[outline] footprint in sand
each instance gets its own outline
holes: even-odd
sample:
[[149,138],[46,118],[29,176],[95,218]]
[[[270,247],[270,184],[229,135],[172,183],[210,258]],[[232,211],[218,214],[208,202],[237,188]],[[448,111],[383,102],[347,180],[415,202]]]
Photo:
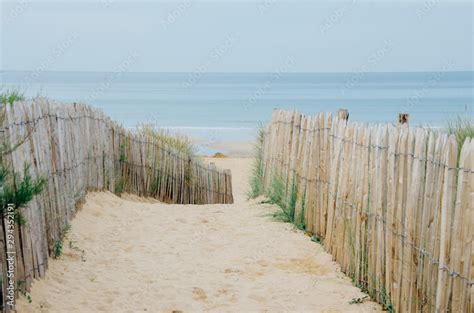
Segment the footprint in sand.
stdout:
[[222,297],[226,298],[226,300],[232,303],[236,303],[237,302],[237,298],[234,291],[224,288],[219,288],[216,293],[217,297]]
[[323,264],[320,264],[311,258],[309,257],[307,258],[298,259],[296,258],[292,258],[288,260],[285,260],[281,262],[275,263],[275,266],[280,269],[291,272],[296,272],[317,275],[324,275],[328,274],[331,270],[329,267]]
[[193,298],[200,301],[205,302],[207,301],[207,295],[205,291],[201,288],[197,287],[194,287],[192,292],[193,294]]
[[239,269],[227,268],[224,270],[224,273],[228,274],[233,273],[240,273],[241,271]]

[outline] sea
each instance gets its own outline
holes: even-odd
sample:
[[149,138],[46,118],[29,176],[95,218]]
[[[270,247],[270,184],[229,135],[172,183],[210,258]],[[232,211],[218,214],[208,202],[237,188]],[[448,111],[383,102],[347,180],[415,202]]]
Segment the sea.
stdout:
[[198,140],[200,152],[209,153],[206,143],[225,141],[247,141],[253,139],[259,124],[270,122],[273,108],[281,108],[291,110],[295,109],[311,116],[321,111],[335,112],[341,107],[349,110],[350,120],[366,123],[392,123],[397,121],[399,112],[409,113],[411,126],[444,127],[448,121],[463,116],[474,119],[474,72],[424,72],[366,73],[360,72],[338,73],[209,73],[200,72],[184,73],[114,72],[52,72],[39,70],[33,71],[0,71],[0,90],[17,89],[25,93],[26,97],[44,96],[63,102],[81,102],[100,108],[107,114],[126,127],[132,128],[145,123],[155,125]]

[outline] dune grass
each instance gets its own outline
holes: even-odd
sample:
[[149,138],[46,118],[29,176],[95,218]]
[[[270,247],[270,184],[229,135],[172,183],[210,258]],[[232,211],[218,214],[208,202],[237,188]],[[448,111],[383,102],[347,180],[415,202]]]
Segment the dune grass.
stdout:
[[286,181],[282,175],[277,174],[273,177],[271,186],[266,195],[269,197],[269,202],[278,206],[282,210],[273,214],[273,217],[278,221],[292,223],[297,228],[301,230],[305,230],[305,223],[304,219],[305,209],[305,205],[304,200],[301,205],[301,209],[300,213],[296,214],[297,198],[299,188],[295,178],[292,182],[289,190],[287,192]]
[[459,149],[461,149],[464,143],[467,138],[474,138],[474,124],[472,119],[466,116],[459,115],[456,119],[448,121],[447,131],[450,135],[454,135],[458,144]]
[[[153,143],[166,149],[165,151],[169,150],[170,153],[179,153],[184,160],[190,160],[196,158],[196,148],[186,136],[169,132],[169,131],[160,128],[153,124],[142,124],[137,126],[136,133],[145,136],[145,140]],[[150,191],[154,194],[158,192],[162,183],[166,180],[166,176],[169,175],[170,168],[167,168],[165,172],[156,173],[154,171]],[[115,194],[120,195],[129,189],[124,178],[120,172],[117,177],[121,177],[115,182]],[[120,146],[120,156],[118,161],[121,163],[128,163],[127,153],[127,149],[129,149],[129,143],[126,142]],[[191,167],[188,163],[184,166],[186,167],[185,171],[190,175]],[[152,153],[150,150],[146,158],[158,157]]]
[[276,174],[273,178],[267,194],[270,203],[278,205],[282,210],[282,211],[274,214],[274,217],[278,220],[285,222],[292,222],[293,218],[291,211],[287,209],[287,204],[285,194],[286,186],[285,181],[282,175]]
[[257,129],[257,135],[256,142],[254,148],[255,157],[252,166],[250,180],[250,190],[247,196],[252,199],[264,194],[263,179],[264,172],[263,169],[263,150],[264,132],[264,128],[262,124],[260,124]]
[[152,124],[143,124],[138,127],[138,132],[156,139],[163,143],[174,150],[181,153],[185,154],[186,156],[193,157],[196,155],[196,148],[189,138],[185,135],[172,133],[168,130],[162,129]]
[[0,105],[3,106],[9,104],[11,107],[17,101],[21,101],[25,100],[25,98],[24,93],[16,89],[8,89],[10,90],[0,91]]

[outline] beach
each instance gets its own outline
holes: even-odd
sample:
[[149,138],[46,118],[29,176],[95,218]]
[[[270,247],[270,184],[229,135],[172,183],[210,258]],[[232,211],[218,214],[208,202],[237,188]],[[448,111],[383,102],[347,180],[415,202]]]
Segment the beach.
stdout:
[[474,312],[474,124],[473,1],[216,1],[1,1],[2,45],[0,63],[0,198],[3,221],[0,225],[0,313],[272,312]]
[[145,199],[130,195],[117,196],[111,193],[91,193],[73,221],[71,228],[64,241],[64,250],[60,258],[50,261],[48,272],[45,278],[34,282],[31,292],[31,304],[23,296],[18,300],[17,312],[255,312],[381,312],[380,306],[366,299],[357,304],[349,304],[366,296],[340,271],[338,266],[320,244],[313,242],[302,231],[296,230],[292,224],[277,222],[270,215],[279,208],[269,204],[262,204],[260,199],[247,201],[248,181],[252,158],[224,158],[210,160],[219,166],[232,169],[235,204],[193,205],[163,204],[154,199]]

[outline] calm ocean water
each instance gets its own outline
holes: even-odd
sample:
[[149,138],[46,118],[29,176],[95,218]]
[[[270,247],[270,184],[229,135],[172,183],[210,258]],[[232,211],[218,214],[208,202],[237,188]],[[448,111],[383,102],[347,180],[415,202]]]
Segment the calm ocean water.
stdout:
[[273,108],[297,109],[304,113],[313,114],[322,111],[336,111],[339,107],[349,108],[351,120],[371,123],[396,121],[399,112],[409,112],[411,124],[438,127],[445,125],[447,120],[461,114],[466,114],[472,118],[474,109],[474,72],[371,73],[303,74],[262,73],[258,74],[147,73],[63,72],[38,72],[0,72],[0,86],[4,89],[15,87],[26,92],[28,96],[41,95],[68,102],[84,102],[100,108],[113,118],[128,127],[133,127],[140,123],[154,123],[210,142],[226,140],[248,140],[253,138],[257,123],[269,121]]

